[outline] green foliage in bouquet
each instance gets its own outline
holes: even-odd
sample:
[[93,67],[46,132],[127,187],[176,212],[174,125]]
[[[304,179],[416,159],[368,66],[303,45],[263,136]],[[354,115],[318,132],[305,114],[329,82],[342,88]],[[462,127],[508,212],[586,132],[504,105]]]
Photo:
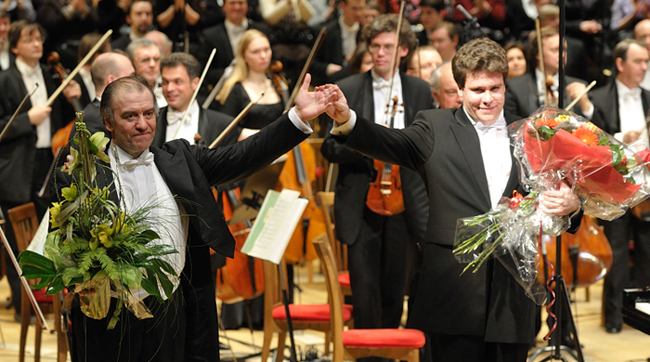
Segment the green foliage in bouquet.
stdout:
[[[74,142],[79,146],[79,151],[72,149],[62,170],[72,176],[72,185],[60,190],[60,201],[52,203],[50,225],[52,231],[48,234],[43,255],[29,251],[23,251],[19,257],[24,276],[29,279],[41,279],[33,288],[47,288],[47,294],[55,294],[67,287],[70,292],[66,298],[68,304],[76,294],[80,298],[83,313],[92,318],[101,319],[107,315],[111,294],[117,297],[117,307],[109,324],[109,329],[113,328],[119,319],[119,313],[124,305],[139,318],[151,317],[150,313],[141,301],[133,296],[133,291],[141,288],[162,302],[163,294],[170,297],[174,288],[169,276],[176,276],[175,270],[163,257],[177,252],[172,246],[149,243],[161,237],[147,224],[148,213],[156,206],[144,207],[129,216],[109,199],[109,187],[98,188],[96,180],[97,167],[109,168],[96,162],[96,158],[108,164],[109,160],[104,150],[109,141],[101,131],[90,136],[82,120],[83,112],[78,112]],[[104,300],[93,305],[93,297]],[[105,284],[105,288],[97,287]]]

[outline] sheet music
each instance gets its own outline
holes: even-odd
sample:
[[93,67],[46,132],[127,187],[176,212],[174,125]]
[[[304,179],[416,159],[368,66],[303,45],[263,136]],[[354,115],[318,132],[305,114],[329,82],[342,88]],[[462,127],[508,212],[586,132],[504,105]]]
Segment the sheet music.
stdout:
[[307,205],[308,201],[299,197],[301,193],[292,190],[284,189],[281,193],[273,190],[269,190],[265,198],[260,210],[247,239],[242,249],[242,253],[279,264],[289,241],[297,224]]

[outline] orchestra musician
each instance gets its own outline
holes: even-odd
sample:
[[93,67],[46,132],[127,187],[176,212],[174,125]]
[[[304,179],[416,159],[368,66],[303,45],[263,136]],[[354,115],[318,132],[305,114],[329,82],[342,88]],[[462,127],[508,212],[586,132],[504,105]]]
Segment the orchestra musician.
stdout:
[[[37,82],[38,87],[9,129],[5,137],[0,144],[0,206],[5,217],[9,209],[30,202],[34,202],[39,220],[43,216],[49,205],[48,199],[37,196],[44,182],[49,168],[54,159],[51,148],[51,139],[55,132],[68,121],[74,118],[74,113],[71,103],[71,98],[81,96],[81,90],[78,83],[71,81],[60,96],[49,106],[45,105],[49,96],[53,94],[57,88],[50,68],[39,64],[43,54],[44,29],[37,23],[26,20],[20,20],[11,24],[8,35],[8,42],[11,51],[15,56],[15,61],[9,69],[0,73],[0,88],[2,92],[0,99],[0,130],[4,128],[25,96],[34,89]],[[16,311],[16,315],[20,317],[21,295],[21,284],[11,260],[7,257],[7,272],[12,296],[11,303]],[[9,221],[6,217],[7,224],[5,230],[10,245],[16,250],[16,239]]]
[[[321,151],[328,161],[339,163],[339,174],[335,190],[335,209],[337,238],[348,246],[348,257],[355,324],[356,328],[393,328],[398,327],[402,313],[409,266],[416,264],[408,259],[410,250],[412,255],[419,236],[423,237],[427,211],[424,185],[419,176],[412,171],[400,168],[400,172],[405,211],[396,215],[386,216],[375,213],[365,206],[370,183],[376,180],[372,175],[377,175],[372,159],[339,144],[329,135],[325,138]],[[398,14],[380,16],[362,30],[363,41],[368,44],[374,66],[370,71],[343,79],[339,82],[341,90],[354,108],[364,117],[387,127],[393,117],[392,128],[403,128],[411,124],[417,112],[432,107],[433,101],[428,83],[418,78],[407,75],[397,67],[415,47],[415,35],[406,22],[397,34]],[[387,105],[396,107],[394,114],[387,112]],[[391,70],[391,58],[395,54],[395,66]],[[398,104],[391,104],[393,96],[397,96]],[[391,77],[394,85],[390,90]]]
[[[217,111],[201,108],[197,101],[190,102],[199,82],[202,69],[198,61],[191,54],[176,52],[162,59],[161,64],[162,90],[168,105],[160,109],[157,121],[157,131],[152,144],[159,147],[164,143],[179,138],[184,139],[193,145],[198,137],[200,145],[210,145],[232,121],[232,117]],[[223,142],[230,144],[235,143],[239,135],[239,130],[233,130],[227,134]]]

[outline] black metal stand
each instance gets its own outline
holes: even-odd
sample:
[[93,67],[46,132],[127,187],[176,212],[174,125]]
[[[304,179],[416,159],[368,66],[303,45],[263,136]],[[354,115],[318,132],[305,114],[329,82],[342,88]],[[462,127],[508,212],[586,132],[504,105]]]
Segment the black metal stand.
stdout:
[[[556,259],[555,268],[557,272],[553,279],[555,283],[555,303],[553,307],[557,324],[556,330],[553,332],[554,336],[548,346],[537,349],[530,357],[529,362],[534,361],[541,353],[552,352],[549,356],[543,359],[541,362],[554,360],[567,361],[562,355],[562,351],[568,352],[572,357],[580,362],[584,362],[584,358],[570,306],[570,300],[565,281],[561,273],[561,235],[556,238]],[[562,338],[562,313],[566,311],[569,322],[570,331],[574,338],[575,346],[575,350],[561,344]]]
[[[297,356],[295,344],[293,328],[290,314],[289,305],[289,301],[283,268],[281,263],[278,267],[281,286],[281,290],[283,305],[284,305],[287,322],[289,336],[290,338],[290,349],[291,353],[290,360],[292,362],[297,362]],[[278,350],[277,353],[281,355],[283,351]]]

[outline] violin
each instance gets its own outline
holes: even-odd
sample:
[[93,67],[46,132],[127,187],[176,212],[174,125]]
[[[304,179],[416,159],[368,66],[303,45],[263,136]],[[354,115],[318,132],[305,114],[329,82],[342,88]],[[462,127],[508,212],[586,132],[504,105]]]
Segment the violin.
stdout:
[[[259,259],[250,257],[240,252],[245,242],[251,227],[251,222],[247,220],[243,222],[234,224],[229,224],[229,228],[231,233],[235,239],[236,243],[234,255],[232,259],[228,258],[224,267],[220,268],[217,272],[216,277],[216,296],[224,302],[229,304],[251,299],[261,295],[264,291],[264,279],[262,261]],[[226,220],[231,220],[233,212],[239,202],[239,188],[222,192],[224,213]]]
[[288,84],[287,80],[283,74],[283,64],[278,60],[274,60],[269,67],[269,69],[276,92],[280,95],[285,103],[289,100],[289,91]]
[[[370,184],[366,199],[366,206],[372,211],[378,214],[388,216],[398,214],[404,211],[404,205],[402,187],[400,175],[399,166],[374,160],[374,166],[377,173],[375,181]],[[397,95],[392,98],[393,103],[390,113],[390,126],[393,126],[394,119],[397,112],[398,100]]]
[[[57,155],[60,149],[66,145],[74,128],[75,121],[74,119],[64,127],[56,131],[52,139],[52,151],[55,156]],[[67,70],[62,65],[60,62],[60,55],[56,52],[51,52],[48,56],[47,61],[48,65],[57,73],[62,81],[69,75]],[[79,112],[83,110],[81,104],[77,98],[73,96],[72,101],[75,112]]]
[[[603,278],[611,267],[613,258],[611,247],[604,233],[602,226],[598,225],[593,217],[583,215],[581,226],[576,234],[564,233],[562,239],[561,263],[562,267],[561,274],[569,287],[586,287]],[[547,250],[547,258],[554,266],[556,259],[556,237],[545,236],[542,241],[545,245]],[[537,281],[542,284],[546,284],[544,269],[544,265],[540,265],[538,272]]]

